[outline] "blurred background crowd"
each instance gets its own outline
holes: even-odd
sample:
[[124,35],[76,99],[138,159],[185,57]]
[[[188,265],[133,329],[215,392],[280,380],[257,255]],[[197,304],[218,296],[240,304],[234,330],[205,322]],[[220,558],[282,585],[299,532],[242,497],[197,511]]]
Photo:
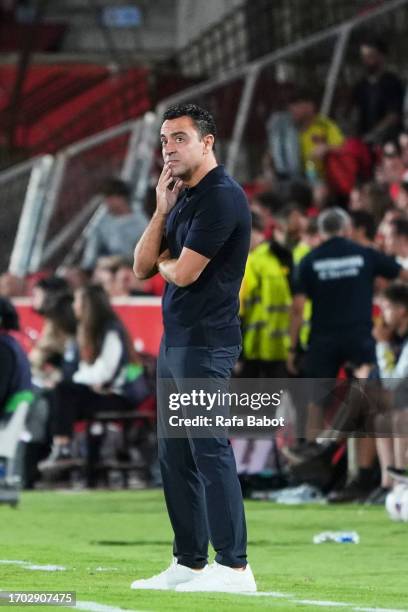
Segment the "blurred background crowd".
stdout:
[[[236,377],[292,380],[282,411],[287,427],[269,439],[233,439],[239,475],[245,495],[275,497],[271,490],[285,490],[303,503],[325,497],[332,503],[359,501],[382,503],[397,478],[405,478],[408,465],[408,395],[405,388],[408,371],[408,222],[408,133],[406,67],[397,54],[402,42],[391,36],[396,20],[405,24],[407,8],[402,1],[388,22],[356,30],[344,62],[344,74],[332,91],[332,104],[327,104],[327,74],[341,78],[327,60],[326,47],[305,47],[305,54],[271,65],[260,77],[252,102],[236,153],[235,174],[246,190],[252,213],[251,249],[241,292],[243,351],[235,373]],[[32,155],[57,155],[56,163],[72,165],[57,189],[51,180],[43,199],[56,198],[56,215],[43,233],[45,250],[52,243],[54,249],[36,265],[22,266],[24,247],[12,242],[0,264],[0,411],[6,428],[23,401],[30,404],[21,445],[16,452],[26,488],[51,486],[55,480],[75,485],[160,486],[155,453],[155,356],[138,345],[116,308],[123,300],[138,305],[138,298],[155,297],[158,304],[165,285],[160,275],[146,281],[136,280],[132,268],[133,249],[155,207],[154,187],[160,170],[160,153],[154,149],[144,192],[132,172],[121,172],[105,159],[117,159],[117,148],[89,149],[86,157],[70,158],[75,141],[98,133],[96,128],[74,132],[69,143],[51,137],[58,128],[51,126],[48,140],[29,133],[28,110],[35,97],[29,81],[33,50],[27,43],[18,56],[14,86],[8,89],[6,61],[0,72],[4,77],[0,126],[4,185],[15,162],[21,163],[25,137]],[[146,3],[140,2],[139,13],[119,11],[123,3],[97,4],[99,17],[106,20],[100,31],[110,71],[116,73],[115,87],[131,71],[156,62],[154,96],[137,111],[130,105],[123,121],[137,117],[167,96],[218,75],[209,51],[207,71],[199,75],[199,54],[193,62],[196,40],[186,41],[177,58],[164,48],[155,59],[145,38],[145,48],[120,48],[114,21],[124,19],[126,32],[132,28],[159,28],[156,13],[150,15]],[[241,66],[291,45],[290,35],[277,34],[284,14],[258,3],[218,3],[228,10],[206,30],[208,41],[216,27],[226,28],[239,15],[245,14],[248,49]],[[52,13],[44,22],[47,9],[40,2],[1,2],[2,22],[12,29],[48,28],[53,53],[70,51],[64,30],[78,35],[79,25]],[[220,95],[199,92],[190,98],[213,111],[220,128],[219,162],[231,162],[229,145],[238,135],[227,126],[244,110],[236,104],[247,95],[231,87]],[[289,5],[286,23],[292,26],[293,43],[343,20],[366,15],[344,2],[344,15],[330,14],[327,3],[327,24],[295,20],[295,6]],[[0,204],[1,232],[6,246],[22,211],[5,188]],[[251,22],[266,12],[276,38],[262,50],[251,39]],[[22,303],[42,319],[37,333],[17,322]],[[319,402],[312,387],[293,380],[331,379],[331,388]],[[136,140],[135,166],[148,157],[143,140]],[[180,1],[177,14],[188,14],[195,25],[193,7]],[[88,210],[80,225],[70,225],[80,209]],[[59,439],[59,456],[50,455],[53,439]],[[240,68],[237,49],[229,68]],[[320,270],[317,281],[311,281],[312,270]],[[331,50],[341,59],[341,45]],[[327,278],[337,290],[327,292]],[[100,119],[100,129],[113,127]],[[69,225],[69,239],[60,238]],[[132,66],[122,64],[124,53]],[[49,118],[56,109],[44,109]]]

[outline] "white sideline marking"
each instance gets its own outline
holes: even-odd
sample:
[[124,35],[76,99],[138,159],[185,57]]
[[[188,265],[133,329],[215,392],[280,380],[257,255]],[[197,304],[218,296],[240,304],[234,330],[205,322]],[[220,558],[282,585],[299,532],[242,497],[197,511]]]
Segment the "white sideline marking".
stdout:
[[43,565],[33,564],[29,561],[15,560],[0,560],[0,564],[11,565],[19,565],[28,570],[37,571],[49,571],[47,572],[56,571],[64,571],[67,569],[63,566],[53,565]]
[[86,610],[92,612],[145,612],[140,610],[131,610],[118,607],[115,607],[90,601],[76,601],[76,605],[75,607],[81,610]]
[[313,605],[321,607],[349,607],[353,604],[347,604],[349,603],[331,601],[321,600],[323,601],[315,600],[293,600],[297,602],[295,603],[300,603],[304,605]]
[[25,565],[29,563],[27,561],[17,560],[0,560],[0,564],[17,565]]
[[319,607],[340,607],[347,608],[354,612],[408,612],[408,609],[401,609],[373,607],[366,607],[357,605],[352,603],[331,601],[327,600],[320,600],[298,599],[292,594],[277,592],[257,592],[253,593],[247,592],[249,593],[241,593],[241,595],[249,596],[268,597],[285,599],[289,602],[292,602],[298,604]]
[[35,571],[46,571],[50,572],[59,571],[64,571],[67,569],[63,566],[51,565],[33,565],[29,564],[24,566],[24,569]]
[[[279,599],[283,599],[298,604],[319,607],[338,607],[347,608],[353,612],[408,612],[408,609],[401,609],[361,606],[351,603],[326,600],[321,600],[299,599],[292,594],[281,592],[258,592],[252,593],[240,593],[234,594],[252,597],[269,597]],[[113,607],[95,602],[81,601],[77,601],[76,605],[80,609],[92,612],[145,612],[141,610],[130,610],[117,607]],[[19,560],[0,560],[0,564],[17,565],[23,566],[24,569],[48,571],[63,571],[67,569],[63,566],[51,565],[34,565],[27,561]],[[117,570],[117,568],[109,568],[97,567],[94,571],[110,571]]]

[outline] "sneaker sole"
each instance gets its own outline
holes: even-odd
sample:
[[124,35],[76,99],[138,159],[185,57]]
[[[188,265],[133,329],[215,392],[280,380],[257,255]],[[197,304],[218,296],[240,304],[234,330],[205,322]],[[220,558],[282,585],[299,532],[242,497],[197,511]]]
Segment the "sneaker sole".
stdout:
[[232,587],[230,588],[224,587],[226,588],[220,589],[222,588],[216,589],[218,588],[208,589],[188,589],[190,590],[184,589],[179,589],[177,586],[175,590],[177,592],[193,593],[194,592],[213,592],[236,593],[252,593],[257,592],[257,588],[256,587],[252,589],[237,589]]

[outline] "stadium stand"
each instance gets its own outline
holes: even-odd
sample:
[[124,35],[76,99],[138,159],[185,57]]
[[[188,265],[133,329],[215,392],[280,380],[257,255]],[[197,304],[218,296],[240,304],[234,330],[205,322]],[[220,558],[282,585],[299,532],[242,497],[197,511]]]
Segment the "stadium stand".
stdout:
[[[290,310],[294,289],[292,273],[322,241],[315,220],[323,210],[336,206],[353,213],[353,241],[396,258],[406,268],[406,253],[396,233],[403,234],[408,213],[407,202],[408,143],[404,101],[407,72],[401,60],[406,50],[407,0],[374,3],[332,2],[311,3],[310,11],[301,10],[297,0],[243,2],[178,51],[167,49],[159,60],[125,65],[118,40],[105,41],[110,61],[90,63],[33,63],[24,75],[13,137],[8,133],[18,69],[1,65],[0,129],[6,166],[17,155],[28,160],[0,171],[5,206],[0,208],[0,221],[6,218],[8,229],[0,243],[1,294],[30,299],[30,288],[39,278],[55,272],[82,287],[98,276],[120,310],[135,307],[134,317],[150,304],[157,311],[159,300],[129,295],[160,295],[161,288],[152,283],[127,285],[128,295],[117,297],[115,275],[129,267],[125,259],[98,262],[94,272],[80,270],[81,258],[87,237],[96,230],[106,212],[102,183],[108,177],[119,176],[131,185],[130,201],[134,212],[144,219],[159,170],[157,131],[163,109],[172,102],[193,101],[210,109],[220,127],[216,153],[245,187],[254,213],[262,214],[260,238],[246,275],[256,288],[257,255],[277,282],[286,285],[281,305],[263,297],[256,309],[245,291],[247,353],[242,355],[241,372],[251,377],[283,377],[282,370],[301,377],[308,354],[309,328],[314,306],[312,299],[301,313],[303,326],[299,342],[293,345],[290,331],[294,316]],[[247,495],[259,486],[259,473],[273,464],[275,482],[315,485],[328,495],[334,487],[333,503],[363,499],[377,486],[378,469],[375,443],[359,443],[359,464],[347,466],[358,471],[357,477],[346,485],[346,452],[353,430],[331,444],[321,443],[319,432],[305,432],[304,401],[293,390],[295,441],[277,437],[266,454],[265,445],[244,445],[248,456],[242,456],[242,477]],[[89,448],[87,484],[94,484],[98,470],[106,481],[108,461],[100,460],[100,439],[91,439],[95,423],[102,423],[104,435],[117,422],[127,456],[130,452],[135,414],[101,411],[89,419],[85,434]],[[133,326],[133,340],[144,340],[143,349],[155,354],[162,325],[154,313],[151,324],[137,326],[127,311],[126,322]],[[259,328],[267,314],[273,338],[279,337],[279,350],[253,350]],[[342,409],[343,398],[336,397],[326,414],[325,428],[349,421]],[[407,330],[401,327],[389,335],[389,351],[397,361]],[[341,381],[349,380],[351,389],[360,376],[357,365],[343,362],[337,373]],[[379,278],[372,306],[375,325],[381,318],[382,293],[389,283]],[[371,103],[375,106],[369,126],[362,126],[361,116]],[[19,300],[23,324],[31,317],[26,302]],[[58,30],[62,48],[70,39],[70,28]],[[131,461],[120,463],[124,475],[134,467]],[[150,422],[152,412],[141,409],[139,416]],[[257,465],[257,474],[245,472],[245,465]],[[388,95],[391,80],[394,85],[393,96]]]

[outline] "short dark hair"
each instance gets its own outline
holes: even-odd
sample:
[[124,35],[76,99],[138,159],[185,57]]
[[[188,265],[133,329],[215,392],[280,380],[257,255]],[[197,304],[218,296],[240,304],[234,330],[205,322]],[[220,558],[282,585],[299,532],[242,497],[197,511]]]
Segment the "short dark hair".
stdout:
[[391,220],[390,224],[392,227],[394,231],[398,236],[402,236],[408,238],[408,218],[404,217],[399,217],[392,220]]
[[316,91],[308,87],[299,87],[292,92],[289,96],[288,103],[289,105],[294,104],[301,102],[312,102],[316,106],[318,106],[318,97]]
[[280,196],[276,192],[272,191],[268,191],[259,193],[253,195],[251,199],[259,203],[261,207],[268,210],[271,214],[275,214],[280,211],[284,207],[284,203]]
[[207,135],[212,134],[216,139],[216,125],[213,116],[206,110],[195,104],[187,103],[189,104],[178,104],[170,106],[165,112],[163,116],[163,121],[179,118],[185,116],[190,117],[200,136],[200,139]]
[[353,227],[357,229],[362,228],[364,229],[365,235],[369,240],[374,240],[376,234],[377,228],[376,222],[374,216],[370,212],[362,210],[355,211],[349,211]]
[[42,289],[47,292],[58,293],[62,293],[69,292],[70,288],[68,282],[64,278],[57,276],[49,276],[41,278],[38,282],[36,282],[34,286]]
[[298,180],[294,180],[289,183],[288,189],[287,200],[297,204],[305,210],[311,207],[313,203],[313,194],[312,190],[310,186],[306,181]]
[[389,301],[394,304],[403,306],[408,311],[408,285],[400,282],[394,282],[385,289],[383,296]]
[[128,200],[130,199],[131,195],[131,189],[130,185],[126,182],[116,177],[108,177],[102,184],[100,191],[100,193],[106,197],[113,196],[120,196]]
[[359,46],[366,46],[370,48],[374,49],[383,55],[387,55],[388,51],[388,45],[386,41],[380,37],[375,35],[366,36],[361,42]]

